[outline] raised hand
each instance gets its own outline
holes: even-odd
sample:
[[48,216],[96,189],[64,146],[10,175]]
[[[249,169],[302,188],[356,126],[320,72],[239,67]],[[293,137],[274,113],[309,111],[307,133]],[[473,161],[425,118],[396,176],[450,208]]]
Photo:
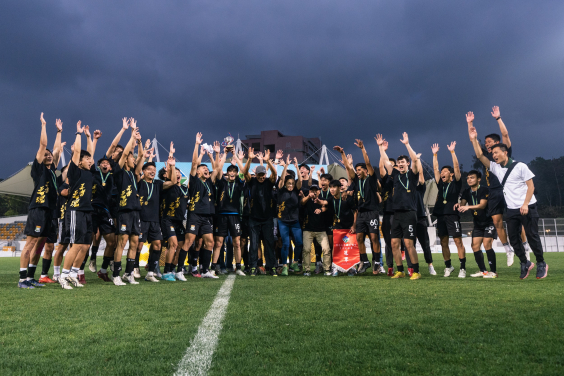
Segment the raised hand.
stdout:
[[199,158],[201,158],[206,154],[206,150],[203,145],[200,147]]
[[213,147],[213,151],[216,153],[220,153],[221,149],[220,143],[218,141],[214,141]]
[[175,161],[174,157],[170,156],[169,155],[167,162],[167,164],[171,166],[172,167],[176,166],[175,165]]
[[447,145],[448,150],[452,152],[453,151],[455,150],[456,142],[457,141],[452,141],[450,145]]
[[46,125],[46,122],[43,115],[44,115],[43,111],[40,116],[40,120],[43,127],[44,126]]
[[142,138],[138,130],[135,128],[136,129],[135,134],[135,139],[138,141],[136,142],[140,142]]
[[248,158],[250,159],[254,159],[256,156],[254,152],[254,148],[249,148],[248,151]]
[[316,168],[315,166],[311,166],[310,169],[310,174],[313,174]]
[[150,159],[151,158],[152,159],[156,157],[156,153],[153,151],[151,151]]
[[418,160],[419,158],[420,160],[420,158],[422,154],[423,153],[417,153],[416,155]]
[[89,127],[87,124],[84,128],[84,134],[88,137],[89,137],[90,139],[91,135],[89,131]]
[[240,160],[242,162],[244,158],[244,153],[241,149],[238,153],[237,157],[239,161]]
[[497,118],[501,116],[500,113],[500,111],[498,106],[494,106],[492,109],[492,113],[491,111],[492,117],[493,117],[497,119]]
[[275,158],[277,159],[281,159],[283,156],[283,152],[282,150],[278,150],[276,153]]
[[293,158],[294,165],[296,169],[296,172],[299,173],[298,168],[298,162],[296,157]]
[[375,138],[376,141],[378,146],[382,146],[384,142],[383,136],[381,134],[377,134]]
[[203,140],[202,136],[202,133],[200,132],[198,132],[196,136],[196,144],[200,145],[200,143],[201,145]]
[[289,165],[290,165],[291,157],[290,159],[290,154],[287,155],[286,164]]
[[122,126],[123,130],[127,130],[129,127],[129,125],[127,117],[124,117],[122,120]]
[[62,123],[61,119],[56,119],[56,122],[55,123],[58,131],[61,132],[62,132],[63,128],[62,127],[63,123]]
[[382,146],[384,151],[387,151],[388,147],[389,146],[387,141],[384,140]]
[[64,150],[64,148],[66,144],[66,142],[62,142],[60,146],[60,154],[62,154]]
[[469,135],[471,140],[473,140],[477,139],[478,136],[476,128],[473,126],[472,125],[469,129]]
[[137,128],[137,123],[135,119],[134,118],[130,118],[129,121],[129,127],[134,130],[138,129]]
[[270,155],[271,153],[269,149],[266,149],[264,152],[264,159],[268,161],[270,159]]
[[361,149],[364,149],[363,141],[359,139],[355,139],[356,142],[354,143],[355,145],[356,146]]
[[432,152],[433,154],[437,154],[439,150],[439,145],[436,143],[432,145]]
[[102,132],[99,130],[95,130],[93,135],[94,137],[94,139],[98,139],[102,136]]
[[256,152],[256,158],[260,160],[258,161],[263,161],[264,159],[263,153],[262,152],[258,152],[257,154]]
[[144,153],[144,157],[147,159],[151,157],[153,150],[153,148],[149,149],[146,149]]
[[474,116],[473,111],[472,113],[471,111],[467,113],[466,116],[467,123],[472,123],[474,120]]
[[151,140],[149,139],[147,139],[145,143],[145,144],[144,148],[147,149],[148,149],[151,143]]
[[278,163],[280,166],[285,167],[287,163],[285,162],[283,158],[281,158]]
[[325,174],[324,166],[323,168],[322,166],[318,172],[320,174]]
[[80,119],[77,123],[77,132],[79,133],[83,133],[84,131],[84,127],[81,127],[81,122]]
[[342,147],[338,146],[334,146],[333,149],[334,150],[340,153],[341,153],[345,150]]
[[404,145],[408,145],[409,144],[409,140],[407,132],[403,132],[403,138],[404,139],[400,140]]
[[174,143],[171,140],[169,154],[172,155],[175,153]]

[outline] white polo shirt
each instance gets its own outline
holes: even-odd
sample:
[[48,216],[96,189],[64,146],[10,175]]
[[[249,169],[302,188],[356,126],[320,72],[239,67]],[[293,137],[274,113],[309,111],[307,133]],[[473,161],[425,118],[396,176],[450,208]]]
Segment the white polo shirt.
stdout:
[[[518,163],[514,168],[508,178],[503,189],[506,204],[508,209],[518,209],[522,207],[527,193],[527,181],[532,179],[535,175],[533,174],[525,163]],[[498,178],[501,184],[508,168],[504,167],[492,161],[490,163],[490,171]],[[537,202],[534,193],[528,205],[536,203]]]

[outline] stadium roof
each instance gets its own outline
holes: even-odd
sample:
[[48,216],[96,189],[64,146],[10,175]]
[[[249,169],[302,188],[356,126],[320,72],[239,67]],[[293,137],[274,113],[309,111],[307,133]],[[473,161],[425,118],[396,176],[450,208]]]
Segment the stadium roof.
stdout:
[[0,194],[6,194],[13,195],[30,197],[32,194],[34,185],[30,174],[31,168],[32,163],[30,162],[23,168],[12,175],[6,179],[0,182]]

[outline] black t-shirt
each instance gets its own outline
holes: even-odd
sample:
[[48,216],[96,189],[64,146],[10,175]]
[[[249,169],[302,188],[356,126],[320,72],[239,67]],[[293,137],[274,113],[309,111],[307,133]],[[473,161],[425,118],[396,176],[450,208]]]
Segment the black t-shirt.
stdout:
[[56,167],[52,163],[50,167],[40,162],[35,158],[31,168],[31,177],[34,183],[34,189],[30,200],[29,209],[38,208],[45,208],[53,211],[56,209],[57,199],[57,177],[55,173]]
[[187,206],[189,198],[189,187],[174,185],[168,189],[164,190],[160,198],[161,202],[160,209],[160,215],[162,219],[169,219],[182,221],[187,219]]
[[418,184],[416,189],[417,193],[417,216],[418,218],[422,218],[426,217],[426,212],[424,202],[424,197],[426,190],[426,184]]
[[458,211],[454,211],[454,205],[458,203],[458,201],[462,185],[462,179],[458,181],[454,180],[450,183],[445,184],[441,179],[437,185],[438,189],[437,197],[433,212],[434,215],[458,214]]
[[[501,184],[499,180],[495,175],[490,173],[489,169],[488,169],[484,167],[487,186],[491,189],[500,189],[501,191],[502,187]],[[483,149],[483,153],[489,161],[494,162],[493,155],[491,152],[486,152],[488,151]],[[511,158],[512,156],[512,147],[508,147],[508,157]]]
[[392,171],[393,189],[393,207],[394,211],[417,211],[417,186],[419,178],[419,175],[414,173],[411,169],[406,173],[402,173],[395,169]]
[[139,192],[139,199],[141,207],[140,219],[145,222],[159,222],[159,214],[160,198],[162,194],[164,181],[155,179],[150,183],[143,179],[138,182]]
[[348,194],[346,198],[342,196],[338,199],[336,199],[331,195],[329,195],[328,204],[328,208],[331,208],[334,215],[333,220],[332,227],[339,223],[346,227],[351,227],[354,222],[354,214],[356,210],[356,201],[353,196],[349,195]]
[[393,195],[394,185],[392,176],[386,173],[385,177],[382,177],[380,182],[382,189],[382,198],[383,208],[384,212],[389,214],[394,212],[393,205]]
[[216,182],[216,198],[217,214],[237,214],[241,213],[241,198],[243,194],[245,183],[237,175],[232,183],[224,179],[226,178],[220,179]]
[[138,183],[134,172],[123,169],[116,163],[115,166],[112,166],[114,179],[118,195],[118,212],[131,211],[139,211],[141,210],[138,191]]
[[93,176],[92,197],[92,205],[101,207],[107,209],[109,209],[111,205],[112,192],[115,186],[114,183],[113,173],[110,171],[104,174],[101,170],[95,168],[94,164],[90,170]]
[[[309,183],[309,179],[307,180],[302,180],[302,184],[301,189],[304,194],[304,196],[308,194],[310,187]],[[314,179],[312,179],[312,185],[318,185],[319,187],[319,183],[318,180]]]
[[75,211],[93,211],[92,205],[92,197],[93,175],[91,171],[81,169],[71,160],[68,168],[67,177],[69,181],[69,195],[68,210]]
[[273,206],[274,208],[272,196],[274,184],[267,178],[263,183],[259,183],[256,177],[253,177],[248,183],[250,191],[250,215],[252,219],[259,221],[265,221],[272,218]]
[[[487,201],[489,194],[489,189],[485,186],[480,185],[476,192],[472,191],[470,187],[466,188],[463,192],[461,196],[461,200],[466,200],[468,206],[479,205],[481,200],[486,199]],[[473,218],[474,225],[481,227],[485,227],[489,225],[492,221],[491,217],[487,217],[487,205],[485,209],[475,210],[471,210]]]
[[250,214],[250,189],[249,184],[245,184],[243,190],[243,217],[248,217]]
[[322,218],[321,214],[315,214],[315,210],[320,209],[321,211],[322,205],[315,202],[311,199],[309,199],[304,206],[304,218],[302,227],[304,231],[315,232],[322,232],[326,231],[326,221]]
[[57,218],[63,220],[65,216],[65,214],[67,210],[68,195],[66,196],[61,195],[61,192],[66,189],[69,189],[69,185],[66,183],[62,183],[64,184],[59,185],[58,192],[59,193],[57,203]]
[[356,175],[353,181],[355,185],[359,212],[379,211],[379,207],[380,201],[378,194],[378,178],[376,174],[370,175],[362,181]]
[[[321,214],[321,216],[323,219],[325,226],[327,230],[330,229],[333,224],[333,218],[334,214],[333,209],[331,206],[327,205],[326,211]],[[324,201],[328,201],[331,196],[330,191],[331,190],[324,191],[321,189],[318,197],[319,199]]]
[[196,176],[190,175],[189,179],[190,197],[190,202],[188,208],[188,212],[200,215],[211,215],[215,214],[215,187],[210,178],[206,179],[204,182]]
[[300,190],[294,189],[291,191],[284,187],[280,189],[279,188],[277,200],[278,204],[278,209],[277,218],[284,222],[293,222],[298,221],[299,217],[299,196]]

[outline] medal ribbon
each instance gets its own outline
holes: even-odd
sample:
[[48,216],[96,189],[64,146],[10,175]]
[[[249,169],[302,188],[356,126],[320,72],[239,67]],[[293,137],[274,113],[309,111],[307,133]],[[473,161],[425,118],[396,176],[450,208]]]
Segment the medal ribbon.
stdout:
[[148,196],[146,202],[147,202],[151,199],[154,189],[154,183],[151,183],[151,187],[149,190],[149,187],[148,183],[144,180],[145,183],[147,187],[148,192]]
[[446,197],[448,194],[448,190],[450,186],[451,183],[449,183],[446,188],[446,192],[444,186],[443,187],[443,197],[444,201],[446,201]]
[[401,179],[401,175],[403,174],[398,175],[398,179],[402,186],[407,190],[409,190],[409,177],[407,177],[407,173],[406,172],[407,182],[407,186],[403,184],[402,180]]
[[110,174],[110,172],[107,173],[105,179],[104,177],[101,170],[99,170],[99,171],[103,185],[105,185],[108,178]]
[[126,170],[125,171],[132,182],[137,192],[137,188],[136,181],[134,178],[134,176],[132,172],[130,176],[130,171]]
[[335,200],[333,200],[334,208],[334,210],[338,219],[340,219],[341,203],[342,200],[343,199],[339,198],[339,208],[338,213],[336,207]]

